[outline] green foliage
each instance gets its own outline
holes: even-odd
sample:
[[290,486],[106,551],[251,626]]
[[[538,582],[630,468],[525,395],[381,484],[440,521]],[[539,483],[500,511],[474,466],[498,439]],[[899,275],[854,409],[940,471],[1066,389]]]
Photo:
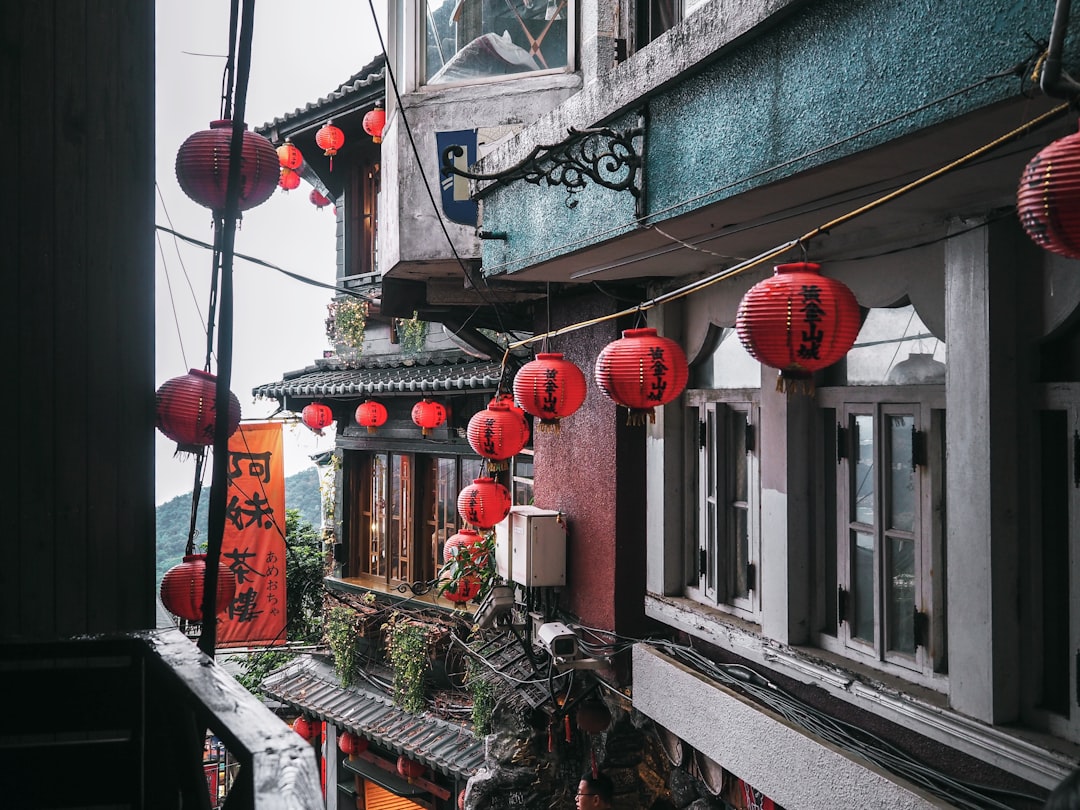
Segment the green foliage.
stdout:
[[386,625],[388,659],[394,668],[392,691],[393,703],[406,711],[417,715],[426,709],[425,690],[425,681],[430,665],[428,628],[402,614],[394,612]]
[[472,695],[472,710],[471,717],[473,725],[474,735],[478,738],[482,738],[491,732],[492,716],[495,704],[495,686],[486,676],[484,665],[469,657],[466,667],[466,683]]
[[399,319],[396,324],[398,339],[403,352],[410,354],[419,354],[424,348],[429,327],[428,322],[419,319],[418,314],[415,310],[411,319]]
[[325,629],[325,637],[333,658],[336,674],[343,687],[352,684],[359,658],[358,642],[361,635],[361,618],[357,611],[342,604],[330,609],[327,614]]
[[480,602],[498,579],[494,558],[495,536],[494,530],[489,530],[481,533],[481,540],[470,547],[459,546],[450,550],[451,557],[440,569],[438,579],[438,591],[440,595],[453,588],[464,579],[473,578],[480,582],[481,587],[474,601]]
[[285,664],[296,655],[284,649],[270,648],[248,655],[241,664],[241,671],[236,676],[237,681],[251,693],[257,695],[262,695],[261,684],[267,675]]
[[368,311],[368,305],[366,301],[361,301],[354,298],[344,298],[331,302],[328,306],[328,316],[326,322],[326,333],[329,340],[334,344],[342,344],[358,351],[362,349]]

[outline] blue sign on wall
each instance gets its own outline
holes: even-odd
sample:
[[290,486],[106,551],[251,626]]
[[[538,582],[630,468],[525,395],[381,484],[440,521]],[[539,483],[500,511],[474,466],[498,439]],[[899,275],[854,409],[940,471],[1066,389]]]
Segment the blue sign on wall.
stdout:
[[[448,219],[461,224],[478,226],[478,203],[469,197],[469,179],[451,174],[443,174],[440,168],[440,179],[443,211]],[[463,171],[476,161],[477,130],[437,131],[437,165],[441,167],[443,163],[443,156],[449,147],[457,147],[454,154],[450,155],[449,160],[455,167]]]

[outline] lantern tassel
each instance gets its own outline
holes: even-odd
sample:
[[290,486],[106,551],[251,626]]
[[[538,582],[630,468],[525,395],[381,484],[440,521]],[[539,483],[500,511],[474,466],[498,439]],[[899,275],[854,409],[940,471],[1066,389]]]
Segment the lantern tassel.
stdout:
[[650,423],[655,423],[655,413],[653,409],[644,410],[632,409],[628,409],[627,425],[632,426],[641,426],[645,425],[647,420]]
[[789,397],[793,395],[805,395],[810,396],[814,395],[816,388],[812,376],[804,375],[798,372],[790,373],[782,370],[777,376],[776,391],[784,393]]
[[369,425],[368,427],[367,425],[367,432],[370,434],[374,434],[376,431],[376,427],[374,426]]
[[559,419],[549,420],[541,419],[538,428],[538,432],[545,433],[552,433],[557,434],[561,433],[561,425]]

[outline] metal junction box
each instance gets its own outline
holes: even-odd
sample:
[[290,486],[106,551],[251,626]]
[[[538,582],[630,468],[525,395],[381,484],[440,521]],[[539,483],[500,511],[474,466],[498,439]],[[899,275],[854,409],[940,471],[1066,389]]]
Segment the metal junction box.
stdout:
[[557,587],[566,585],[566,531],[558,511],[540,509],[532,506],[514,506],[505,520],[496,526],[496,566],[498,574],[504,578],[527,587]]

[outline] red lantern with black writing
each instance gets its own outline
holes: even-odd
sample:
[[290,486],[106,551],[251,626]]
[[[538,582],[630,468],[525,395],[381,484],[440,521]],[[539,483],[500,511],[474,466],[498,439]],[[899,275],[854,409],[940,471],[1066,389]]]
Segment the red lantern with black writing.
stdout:
[[529,432],[527,423],[506,404],[493,399],[486,409],[478,412],[471,417],[467,427],[467,438],[470,445],[477,454],[490,460],[488,469],[494,473],[508,468],[507,460],[521,451],[528,442]]
[[[162,603],[170,613],[191,622],[201,622],[203,618],[203,605],[205,590],[206,554],[192,554],[183,556],[183,561],[166,572],[161,582],[160,593]],[[216,588],[215,615],[223,613],[229,606],[233,598],[237,583],[235,573],[226,565],[219,563]]]
[[656,328],[624,329],[622,338],[607,345],[598,356],[595,368],[595,379],[601,391],[616,403],[629,409],[628,424],[644,424],[647,417],[650,422],[655,422],[654,408],[670,403],[682,393],[688,378],[688,364],[682,348],[673,340],[658,335]]
[[481,581],[477,576],[469,574],[461,577],[447,585],[442,592],[443,597],[453,602],[460,604],[464,604],[475,598],[481,589]]
[[302,411],[302,421],[306,426],[319,433],[334,421],[332,411],[330,407],[322,403],[313,403],[304,407]]
[[300,184],[300,176],[296,171],[286,168],[280,169],[279,184],[284,191],[290,191],[296,189]]
[[303,164],[303,160],[302,153],[287,137],[285,142],[276,149],[280,166],[294,171],[300,168]]
[[[186,375],[170,379],[160,386],[156,393],[156,427],[167,437],[175,441],[181,451],[196,452],[198,448],[213,445],[216,428],[216,376],[204,371],[192,369]],[[238,427],[241,417],[241,410],[239,400],[230,391],[229,398],[229,410],[227,415],[228,435],[232,435]]]
[[559,432],[560,420],[574,413],[581,407],[586,395],[586,382],[583,372],[572,362],[564,359],[562,353],[537,353],[535,359],[524,365],[516,374],[513,385],[514,398],[522,409],[540,420],[538,432]]
[[469,555],[473,563],[478,563],[483,551],[477,551],[475,547],[483,541],[482,536],[472,528],[465,528],[450,537],[445,543],[443,551],[443,563],[451,562],[457,556],[465,554]]
[[368,749],[369,743],[368,739],[350,731],[345,731],[338,735],[338,746],[340,750],[348,756],[352,757]]
[[402,755],[398,757],[396,766],[398,774],[411,782],[415,778],[422,776],[425,771],[425,766],[421,763],[410,759]]
[[440,403],[425,399],[414,405],[411,414],[412,421],[422,429],[422,435],[427,436],[431,434],[432,430],[442,425],[446,422],[447,415],[445,407]]
[[309,742],[312,742],[319,737],[319,730],[320,724],[303,716],[298,716],[293,723],[292,729],[304,739]]
[[459,513],[464,521],[482,531],[491,529],[508,515],[511,507],[511,499],[507,488],[488,476],[475,479],[459,493],[457,504]]
[[820,265],[806,262],[776,265],[774,275],[753,286],[742,299],[736,317],[737,334],[746,350],[761,363],[779,370],[777,391],[809,393],[813,392],[812,374],[842,359],[853,345],[861,325],[860,309],[854,294],[843,282],[820,275]]
[[369,399],[356,408],[355,417],[357,424],[366,427],[368,433],[375,433],[377,427],[381,426],[386,423],[388,417],[387,410],[381,403]]
[[1020,180],[1017,197],[1017,213],[1023,227],[1031,239],[1046,250],[1075,259],[1080,258],[1080,133],[1075,133],[1053,142],[1043,149],[1027,164]]
[[380,103],[376,103],[376,106],[364,116],[362,124],[364,131],[371,136],[374,143],[379,144],[382,140],[382,136],[385,126],[385,111]]
[[[233,121],[225,119],[210,122],[210,129],[192,134],[181,145],[176,156],[175,169],[177,180],[184,193],[194,201],[214,211],[215,216],[222,216],[225,208],[230,163]],[[272,195],[278,180],[279,160],[277,152],[271,142],[261,135],[247,131],[247,124],[241,124],[243,131],[240,164],[241,187],[238,200],[238,210],[245,211],[264,202]]]
[[324,150],[324,155],[330,157],[329,167],[332,172],[333,158],[344,144],[344,134],[341,129],[333,125],[332,120],[330,120],[316,132],[316,143],[318,147]]

